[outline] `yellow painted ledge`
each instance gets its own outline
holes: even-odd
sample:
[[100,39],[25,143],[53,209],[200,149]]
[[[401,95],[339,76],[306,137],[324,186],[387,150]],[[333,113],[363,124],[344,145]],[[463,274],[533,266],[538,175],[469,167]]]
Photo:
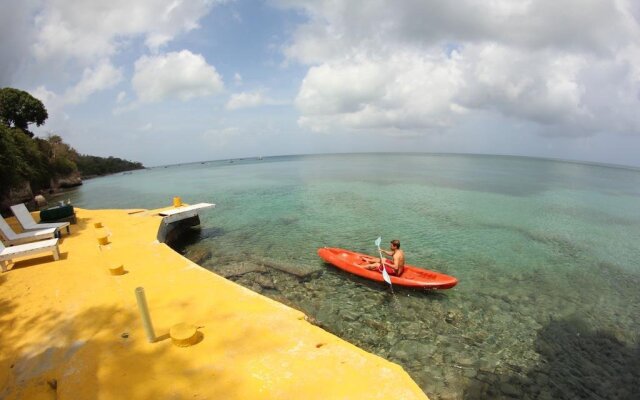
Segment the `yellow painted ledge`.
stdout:
[[[77,209],[78,224],[71,227],[71,236],[64,234],[60,246],[62,260],[55,262],[51,256],[18,259],[7,273],[0,274],[0,399],[360,399],[428,399],[401,367],[362,350],[307,322],[303,313],[255,293],[198,266],[154,240],[161,220],[154,211],[100,210]],[[158,340],[154,343],[148,343],[138,312],[134,290],[144,286],[152,320]],[[197,343],[187,347],[176,347],[169,337],[169,328],[181,323],[196,326],[199,335]],[[108,233],[109,244],[98,247],[97,236]],[[115,265],[123,265],[124,275],[112,275],[109,270]],[[94,222],[102,222],[103,228],[95,229]]]

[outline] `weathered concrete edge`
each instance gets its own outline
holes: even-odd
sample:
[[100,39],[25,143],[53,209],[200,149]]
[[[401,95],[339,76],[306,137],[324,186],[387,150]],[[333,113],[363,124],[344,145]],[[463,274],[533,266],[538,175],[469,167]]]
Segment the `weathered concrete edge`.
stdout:
[[[235,285],[236,283],[200,265],[193,262],[173,249],[170,244],[174,241],[178,240],[179,236],[191,228],[201,224],[199,215],[182,220],[169,223],[165,223],[164,218],[158,213],[164,209],[148,210],[149,213],[162,219],[159,228],[157,238],[160,243],[166,246],[175,254],[186,261],[191,263],[199,268],[215,275]],[[379,358],[386,363],[389,363],[406,372],[402,366],[367,351],[354,344],[349,342],[342,338],[331,333],[312,323],[307,314],[295,308],[294,310],[304,315],[304,322],[314,327],[320,329],[346,343],[371,356]],[[266,301],[276,303],[283,307],[292,308],[291,306],[282,303],[246,288]],[[429,399],[425,392],[425,398]]]

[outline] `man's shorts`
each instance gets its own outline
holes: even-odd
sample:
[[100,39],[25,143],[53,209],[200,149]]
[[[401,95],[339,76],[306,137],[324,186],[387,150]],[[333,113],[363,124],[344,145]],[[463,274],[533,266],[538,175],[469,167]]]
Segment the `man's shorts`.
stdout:
[[[396,275],[396,272],[391,266],[394,264],[388,261],[384,261],[384,266],[386,270],[389,275]],[[382,273],[382,265],[378,267],[378,271]]]

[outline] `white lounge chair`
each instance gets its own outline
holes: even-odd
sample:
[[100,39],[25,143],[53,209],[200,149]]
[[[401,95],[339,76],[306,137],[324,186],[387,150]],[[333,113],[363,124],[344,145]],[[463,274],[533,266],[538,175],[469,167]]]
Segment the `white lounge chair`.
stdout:
[[35,231],[31,231],[20,233],[15,233],[1,215],[0,218],[0,236],[4,237],[4,242],[10,245],[14,245],[24,243],[34,242],[46,239],[55,238],[57,234],[57,228],[51,228]]
[[70,222],[52,223],[37,223],[33,218],[31,214],[23,203],[19,203],[21,204],[14,205],[10,207],[14,215],[22,227],[25,231],[38,230],[50,228],[62,229],[62,228],[66,227],[67,233],[70,233]]
[[5,247],[0,241],[0,266],[4,273],[7,269],[7,260],[10,260],[14,258],[33,254],[37,254],[47,252],[53,252],[53,256],[55,260],[59,260],[60,256],[58,245],[58,238],[36,242],[28,243],[9,247]]

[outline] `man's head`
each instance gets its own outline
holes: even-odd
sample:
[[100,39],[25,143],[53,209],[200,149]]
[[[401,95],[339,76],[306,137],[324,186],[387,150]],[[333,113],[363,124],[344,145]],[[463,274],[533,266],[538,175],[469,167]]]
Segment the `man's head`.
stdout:
[[396,239],[390,242],[391,244],[391,248],[394,249],[400,249],[400,241]]

